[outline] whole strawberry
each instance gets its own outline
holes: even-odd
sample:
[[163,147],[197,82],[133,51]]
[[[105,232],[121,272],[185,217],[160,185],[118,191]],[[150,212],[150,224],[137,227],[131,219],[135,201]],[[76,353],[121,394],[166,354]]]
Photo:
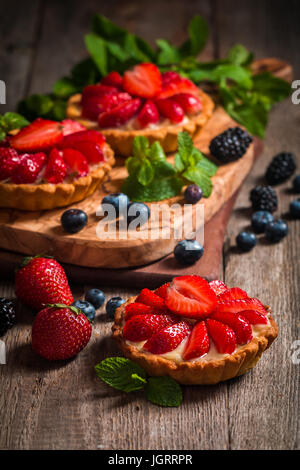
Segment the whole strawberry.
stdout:
[[25,257],[19,269],[16,274],[15,281],[15,288],[16,296],[24,303],[36,310],[40,310],[48,304],[61,303],[69,306],[74,300],[70,289],[66,275],[62,267],[57,261],[52,258],[42,257]]
[[87,318],[80,310],[73,306],[69,306],[61,304],[55,304],[40,311],[34,321],[32,328],[32,348],[37,354],[48,360],[62,360],[71,358],[80,352],[88,344],[92,331],[91,324]]

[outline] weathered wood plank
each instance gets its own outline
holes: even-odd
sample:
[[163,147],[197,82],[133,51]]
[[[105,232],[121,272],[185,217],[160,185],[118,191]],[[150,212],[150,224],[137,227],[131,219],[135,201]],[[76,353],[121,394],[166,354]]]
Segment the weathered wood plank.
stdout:
[[[299,149],[300,139],[296,124],[300,117],[300,109],[287,100],[272,113],[265,143],[265,151],[246,181],[236,203],[236,207],[228,227],[228,236],[225,253],[225,281],[230,285],[240,285],[252,295],[260,298],[266,303],[272,306],[275,317],[279,324],[279,337],[254,370],[245,376],[228,384],[229,408],[229,435],[230,449],[293,449],[299,447],[299,405],[297,392],[299,384],[299,366],[291,364],[292,342],[299,339],[299,304],[300,246],[299,242],[300,226],[299,221],[291,221],[287,215],[290,200],[295,197],[288,189],[291,183],[280,185],[277,189],[279,200],[279,209],[275,215],[286,217],[289,222],[290,234],[283,242],[271,246],[261,237],[258,245],[252,252],[245,254],[238,253],[235,247],[235,237],[241,229],[248,228],[250,219],[249,190],[259,183],[272,156],[283,150],[292,151],[297,155],[299,168]],[[297,20],[296,2],[289,2],[289,6],[281,2],[254,1],[245,3],[240,1],[238,15],[235,15],[236,2],[229,0],[226,4],[226,13],[220,21],[221,54],[225,53],[231,45],[238,41],[255,51],[257,56],[279,56],[291,61],[295,70],[299,71],[300,64],[296,38]],[[224,11],[220,6],[219,18]]]

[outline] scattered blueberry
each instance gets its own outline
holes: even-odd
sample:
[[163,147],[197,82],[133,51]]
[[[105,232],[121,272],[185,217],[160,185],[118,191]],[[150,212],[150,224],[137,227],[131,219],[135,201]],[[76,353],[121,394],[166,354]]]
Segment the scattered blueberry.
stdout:
[[139,202],[133,202],[128,205],[128,211],[127,220],[128,224],[129,224],[138,217],[139,219],[139,224],[136,226],[141,226],[145,224],[149,218],[150,216],[150,209],[146,204]]
[[278,219],[271,222],[266,226],[266,239],[272,242],[278,242],[288,234],[288,226],[286,222],[281,219]]
[[296,176],[293,181],[293,188],[296,193],[300,193],[300,174],[296,175]]
[[198,241],[194,240],[181,240],[176,246],[174,250],[174,255],[177,261],[181,264],[186,266],[191,265],[195,263],[202,257],[204,250],[202,246]]
[[62,214],[61,219],[61,223],[64,230],[69,233],[76,233],[80,231],[86,226],[88,221],[88,217],[86,213],[83,211],[79,209],[68,209]]
[[93,305],[95,308],[96,309],[100,308],[104,303],[105,301],[105,296],[102,290],[96,288],[92,288],[87,292],[85,296],[85,300]]
[[241,250],[246,252],[251,250],[257,243],[257,239],[256,235],[250,232],[242,231],[237,235],[236,240],[237,245]]
[[198,185],[194,184],[190,184],[185,190],[184,195],[186,201],[191,204],[195,204],[202,198],[203,194],[202,190],[201,189]]
[[96,315],[95,309],[93,305],[89,302],[81,300],[75,300],[72,305],[81,310],[84,315],[89,319],[87,320],[93,321]]
[[274,220],[273,216],[270,212],[266,211],[256,211],[252,216],[252,222],[251,220],[252,227],[255,233],[262,233],[265,231],[266,225]]
[[114,318],[115,310],[122,305],[125,301],[120,297],[113,297],[107,302],[106,307],[107,316],[110,318],[108,319],[114,320]]
[[300,217],[300,198],[291,201],[290,206],[290,212],[293,218],[299,219]]
[[125,213],[129,204],[129,199],[127,195],[123,193],[113,193],[111,194],[106,196],[102,199],[101,204],[108,204],[112,205],[115,209],[116,213],[116,217],[119,217],[120,214]]

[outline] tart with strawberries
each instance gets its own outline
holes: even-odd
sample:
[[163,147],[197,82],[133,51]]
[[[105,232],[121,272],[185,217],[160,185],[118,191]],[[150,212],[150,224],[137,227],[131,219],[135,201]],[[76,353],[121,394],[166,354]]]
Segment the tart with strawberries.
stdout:
[[80,123],[68,119],[61,122],[52,121],[39,118],[15,134],[6,138],[0,147],[0,207],[13,208],[23,210],[42,210],[65,206],[81,200],[92,194],[106,178],[114,163],[114,154],[103,135],[96,130],[86,130]]
[[262,354],[271,344],[278,335],[278,328],[269,307],[262,304],[258,299],[249,297],[246,292],[237,287],[229,288],[221,281],[208,282],[199,276],[188,276],[175,277],[172,282],[164,285],[155,291],[143,289],[139,295],[131,298],[116,310],[113,334],[125,356],[140,364],[150,375],[159,376],[168,375],[183,384],[214,384],[244,374],[256,365]]
[[99,84],[86,86],[80,94],[73,95],[69,100],[67,108],[67,117],[76,120],[89,129],[97,129],[101,131],[115,152],[124,156],[131,156],[133,139],[139,135],[146,136],[151,142],[159,141],[166,152],[176,151],[177,145],[177,136],[179,132],[186,131],[192,136],[196,135],[212,115],[214,104],[210,97],[189,80],[172,71],[161,73],[155,64],[149,63],[142,63],[125,72],[123,77],[117,72],[112,72],[101,80]]

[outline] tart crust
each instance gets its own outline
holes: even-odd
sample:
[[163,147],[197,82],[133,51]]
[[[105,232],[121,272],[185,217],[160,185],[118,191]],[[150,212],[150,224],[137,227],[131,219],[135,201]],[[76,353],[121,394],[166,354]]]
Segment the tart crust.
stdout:
[[208,120],[212,115],[214,108],[214,102],[206,93],[199,89],[199,96],[203,107],[201,112],[194,116],[189,117],[187,121],[182,124],[175,124],[165,125],[155,128],[147,128],[139,130],[129,130],[113,128],[107,129],[103,129],[99,128],[97,122],[86,119],[81,117],[81,94],[77,94],[70,97],[68,103],[66,113],[68,118],[75,120],[84,126],[89,129],[97,129],[106,137],[107,141],[116,153],[123,156],[130,156],[132,153],[132,144],[135,137],[141,135],[147,137],[151,143],[155,141],[159,141],[165,152],[174,152],[177,148],[177,137],[179,132],[186,131],[193,137],[200,131]]
[[101,184],[106,178],[115,162],[113,150],[106,144],[103,148],[107,160],[91,170],[88,175],[77,179],[70,183],[50,184],[52,183],[29,184],[0,183],[0,207],[31,211],[44,210],[52,209],[69,205],[84,199],[93,193]]
[[[145,369],[148,374],[152,376],[163,376],[167,375],[171,377],[181,384],[192,385],[204,385],[215,384],[241,375],[247,372],[256,365],[262,354],[272,343],[276,338],[278,334],[278,327],[275,321],[271,315],[269,317],[270,324],[264,329],[246,345],[240,347],[237,351],[230,355],[226,355],[223,359],[193,362],[185,361],[178,363],[154,354],[143,352],[125,341],[122,334],[124,319],[124,313],[126,305],[135,301],[136,297],[131,297],[128,301],[120,306],[115,313],[115,321],[112,329],[115,340],[125,356],[131,359]],[[271,309],[267,307],[269,314]]]

